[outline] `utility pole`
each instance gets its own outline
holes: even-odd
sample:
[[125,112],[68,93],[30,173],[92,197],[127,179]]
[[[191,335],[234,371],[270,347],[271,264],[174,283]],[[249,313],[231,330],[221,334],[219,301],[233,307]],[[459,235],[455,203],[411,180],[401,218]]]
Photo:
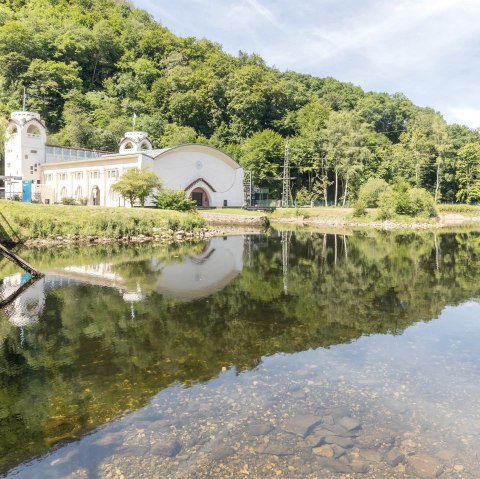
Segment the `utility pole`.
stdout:
[[289,148],[288,140],[285,144],[285,150],[283,171],[282,188],[282,192],[281,207],[288,208],[292,202],[291,201],[292,197],[291,192],[291,182],[290,169]]

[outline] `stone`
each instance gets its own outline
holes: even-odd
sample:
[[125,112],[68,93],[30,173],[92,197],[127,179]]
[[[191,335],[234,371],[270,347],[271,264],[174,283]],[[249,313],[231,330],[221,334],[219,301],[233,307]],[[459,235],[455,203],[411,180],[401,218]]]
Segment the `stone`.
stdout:
[[370,462],[374,462],[377,463],[381,462],[382,458],[382,455],[377,451],[370,449],[362,449],[359,451],[359,455],[366,460]]
[[348,431],[352,431],[357,429],[361,426],[360,422],[356,419],[351,417],[346,416],[341,418],[337,423]]
[[349,465],[342,463],[334,459],[319,456],[316,462],[324,468],[336,473],[351,473],[352,469]]
[[165,439],[167,440],[162,440],[155,443],[151,450],[151,454],[158,455],[168,457],[174,457],[180,452],[181,448],[181,444],[177,440],[173,439]]
[[148,446],[143,446],[135,444],[130,445],[123,445],[119,447],[115,450],[115,453],[122,456],[135,457],[142,457],[148,454],[149,450]]
[[349,464],[353,471],[353,472],[357,473],[364,474],[369,472],[369,466],[366,462],[362,461],[354,460]]
[[405,455],[397,448],[392,448],[385,457],[386,462],[391,466],[394,467],[401,463],[405,460]]
[[345,437],[354,437],[358,435],[358,431],[354,430],[350,430],[350,431],[341,426],[337,424],[332,424],[334,425],[324,425],[323,428],[332,432],[331,433],[330,435],[333,435]]
[[443,470],[443,466],[438,460],[433,457],[426,454],[417,454],[408,458],[408,464],[412,467],[419,479],[426,479],[435,478],[442,474]]
[[252,436],[256,436],[265,435],[272,431],[274,427],[270,424],[266,423],[260,423],[258,424],[254,424],[247,426],[245,430],[248,435]]
[[266,444],[260,447],[258,451],[261,454],[265,454],[279,456],[287,456],[293,454],[289,448],[285,444],[278,442],[273,442],[271,441]]
[[108,433],[92,442],[92,445],[97,446],[116,446],[123,442],[123,433]]
[[313,448],[312,451],[315,455],[330,458],[334,457],[335,454],[331,445],[324,445],[322,446]]
[[353,442],[351,438],[347,438],[339,436],[328,436],[325,438],[325,442],[329,444],[335,444],[343,448],[348,448],[353,447]]
[[231,447],[226,445],[221,445],[217,447],[210,453],[211,458],[218,461],[230,456],[234,454],[235,450]]
[[463,472],[465,468],[464,467],[464,466],[459,464],[455,464],[454,467],[453,467],[456,472]]
[[312,415],[298,415],[287,421],[283,424],[283,429],[288,432],[298,435],[304,438],[320,423],[322,419],[320,416]]

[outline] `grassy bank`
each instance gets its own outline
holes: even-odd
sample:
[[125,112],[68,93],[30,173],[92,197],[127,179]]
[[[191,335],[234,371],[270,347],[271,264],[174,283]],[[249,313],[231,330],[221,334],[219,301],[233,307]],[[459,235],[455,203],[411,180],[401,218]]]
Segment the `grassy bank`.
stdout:
[[[201,213],[211,224],[234,224],[264,217],[270,224],[298,224],[306,226],[312,226],[325,225],[333,227],[366,227],[378,229],[430,229],[455,227],[457,226],[478,228],[480,224],[480,206],[462,205],[437,205],[438,217],[434,218],[402,216],[398,215],[387,221],[380,219],[378,209],[368,209],[366,215],[358,217],[354,216],[353,208],[329,207],[299,208],[279,208],[271,213],[266,213],[262,211],[247,211],[240,209],[228,208],[224,209],[210,210]],[[239,221],[234,221],[236,216]]]
[[54,205],[28,204],[17,202],[0,200],[0,239],[19,239],[23,240],[46,238],[70,235],[75,235],[80,237],[93,236],[109,238],[128,236],[149,235],[158,234],[168,230],[179,231],[194,231],[206,226],[205,220],[196,214],[150,209],[141,209]]

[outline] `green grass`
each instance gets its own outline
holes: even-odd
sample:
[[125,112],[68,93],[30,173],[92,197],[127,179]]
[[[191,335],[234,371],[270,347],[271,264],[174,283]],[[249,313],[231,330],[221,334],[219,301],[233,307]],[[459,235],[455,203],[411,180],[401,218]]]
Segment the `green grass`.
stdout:
[[5,239],[18,237],[23,240],[69,235],[109,237],[134,236],[142,234],[147,235],[169,230],[176,230],[192,231],[206,226],[206,221],[197,214],[153,209],[142,209],[55,205],[27,204],[11,201],[0,200],[0,238]]
[[441,204],[436,206],[439,213],[454,213],[461,214],[469,216],[480,216],[480,206],[475,205],[459,204]]

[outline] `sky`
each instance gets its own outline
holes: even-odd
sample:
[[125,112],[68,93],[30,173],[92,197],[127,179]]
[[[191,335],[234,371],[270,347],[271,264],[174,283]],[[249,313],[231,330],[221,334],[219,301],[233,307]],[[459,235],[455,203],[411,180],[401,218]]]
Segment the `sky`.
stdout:
[[361,86],[364,90],[391,93],[402,92],[417,105],[431,107],[440,112],[448,122],[465,124],[472,128],[480,127],[480,100],[479,89],[480,67],[480,0],[223,0],[132,0],[136,7],[145,9],[157,20],[177,35],[204,38],[220,43],[226,52],[236,55],[240,51],[260,54],[269,66],[274,66],[282,71],[292,70],[321,77],[329,76]]

